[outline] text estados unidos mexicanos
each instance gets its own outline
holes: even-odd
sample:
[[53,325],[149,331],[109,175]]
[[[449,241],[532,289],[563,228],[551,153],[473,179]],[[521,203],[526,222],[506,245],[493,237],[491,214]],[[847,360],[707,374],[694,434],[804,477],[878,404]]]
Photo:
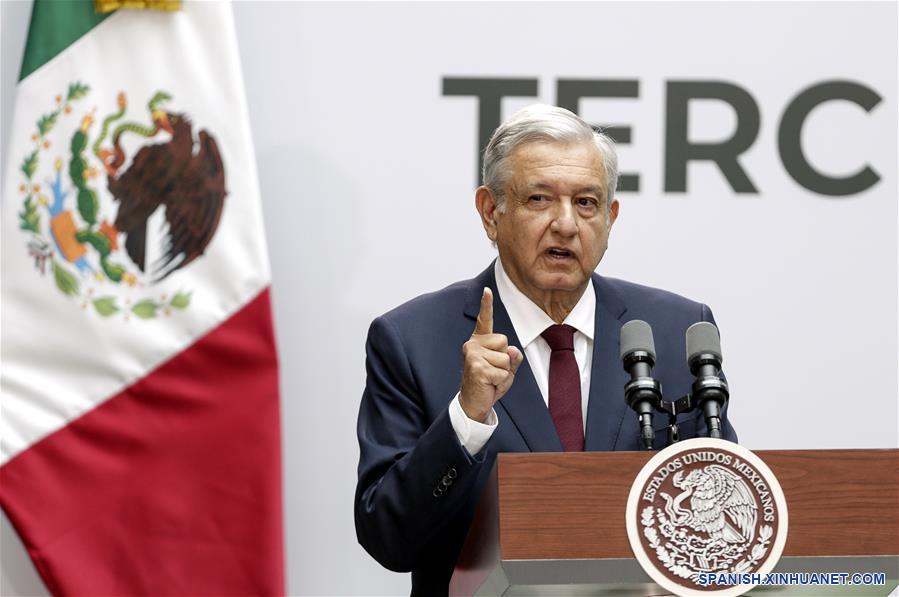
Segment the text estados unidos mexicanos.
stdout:
[[828,573],[771,573],[767,574],[751,573],[699,573],[696,581],[699,586],[722,585],[726,586],[749,585],[761,586],[768,585],[801,585],[805,586],[816,585],[846,586],[853,585],[886,585],[885,573],[832,572]]
[[759,473],[747,463],[726,453],[709,451],[690,453],[674,459],[664,465],[651,480],[647,486],[642,497],[644,501],[652,502],[658,489],[667,477],[681,468],[694,462],[706,462],[722,464],[733,468],[738,471],[755,487],[761,501],[763,510],[763,521],[768,522],[773,522],[775,513],[773,499],[766,483]]

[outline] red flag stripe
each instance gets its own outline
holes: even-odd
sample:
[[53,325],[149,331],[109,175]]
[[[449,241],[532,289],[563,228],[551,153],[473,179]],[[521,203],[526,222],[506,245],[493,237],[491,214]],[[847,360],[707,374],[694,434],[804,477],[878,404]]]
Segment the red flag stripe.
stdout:
[[0,503],[14,524],[46,584],[54,594],[91,595],[149,594],[154,595],[267,595],[284,593],[278,376],[269,291],[265,290],[228,320],[150,374],[20,454],[0,468]]

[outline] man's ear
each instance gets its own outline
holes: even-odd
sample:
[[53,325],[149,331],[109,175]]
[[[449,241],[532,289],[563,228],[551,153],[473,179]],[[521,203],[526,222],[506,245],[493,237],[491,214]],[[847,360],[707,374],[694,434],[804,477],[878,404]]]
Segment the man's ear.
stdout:
[[480,215],[483,225],[488,237],[492,241],[496,241],[497,235],[497,226],[496,219],[497,211],[496,198],[492,190],[485,186],[481,186],[476,191],[475,200],[476,208]]
[[613,199],[609,211],[609,227],[610,229],[617,219],[619,214],[620,204],[617,199]]

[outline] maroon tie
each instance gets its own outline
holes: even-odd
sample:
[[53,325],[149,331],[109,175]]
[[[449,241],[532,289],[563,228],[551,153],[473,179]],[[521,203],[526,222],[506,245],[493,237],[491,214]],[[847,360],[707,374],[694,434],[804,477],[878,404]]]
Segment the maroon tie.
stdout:
[[580,375],[574,353],[573,335],[576,329],[567,325],[552,325],[541,334],[551,348],[549,375],[549,409],[562,444],[564,451],[584,451],[584,442],[581,397],[581,384]]

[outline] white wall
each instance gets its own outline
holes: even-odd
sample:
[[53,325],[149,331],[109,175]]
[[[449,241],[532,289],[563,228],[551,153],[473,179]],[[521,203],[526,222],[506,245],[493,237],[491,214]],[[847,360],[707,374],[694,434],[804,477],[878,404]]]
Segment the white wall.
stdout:
[[[620,151],[622,170],[641,173],[641,192],[621,194],[621,214],[599,272],[673,290],[712,305],[721,328],[725,363],[732,391],[731,419],[748,448],[880,448],[897,446],[897,52],[896,4],[828,3],[417,4],[245,2],[235,7],[267,222],[282,376],[287,556],[290,594],[395,594],[409,591],[407,578],[381,569],[356,543],[351,514],[356,462],[355,418],[364,381],[364,338],[370,319],[409,298],[478,273],[495,254],[482,234],[473,206],[477,107],[475,99],[441,95],[443,76],[538,78],[540,101],[555,103],[557,78],[638,79],[638,99],[582,99],[580,112],[591,121],[630,124],[634,140]],[[761,107],[759,138],[739,159],[760,193],[736,194],[715,166],[705,162],[689,165],[687,194],[663,191],[666,83],[673,80],[722,80],[745,88]],[[785,171],[777,152],[778,125],[786,105],[804,88],[829,79],[848,79],[872,88],[884,99],[869,113],[847,101],[829,102],[810,113],[801,140],[811,164],[842,177],[869,163],[882,179],[867,191],[846,197],[826,197],[802,188]],[[2,125],[7,125],[29,10],[28,3],[2,2]],[[707,99],[691,105],[689,136],[696,141],[728,138],[737,124],[732,109]],[[2,595],[40,591],[4,518]],[[504,115],[534,100],[517,97],[503,101]]]

